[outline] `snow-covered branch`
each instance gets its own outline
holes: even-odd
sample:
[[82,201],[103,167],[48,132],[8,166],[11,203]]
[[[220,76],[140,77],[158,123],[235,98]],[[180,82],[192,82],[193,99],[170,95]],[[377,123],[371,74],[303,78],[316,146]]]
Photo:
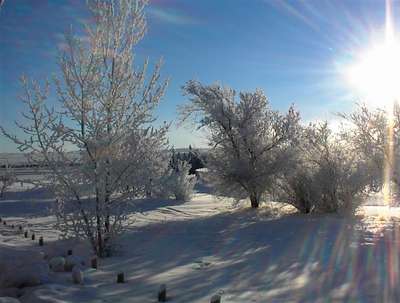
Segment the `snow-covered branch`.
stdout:
[[59,59],[60,77],[54,79],[56,92],[60,105],[53,108],[48,104],[54,104],[49,98],[49,82],[42,90],[36,82],[22,78],[23,94],[21,98],[27,107],[24,117],[27,123],[17,122],[17,126],[25,133],[26,137],[17,137],[2,128],[2,133],[15,143],[21,151],[28,152],[30,160],[39,166],[45,166],[51,171],[44,185],[51,184],[57,196],[58,205],[56,211],[60,228],[64,231],[66,236],[76,236],[88,238],[98,256],[105,256],[109,251],[116,235],[121,232],[126,215],[127,199],[144,194],[147,181],[159,176],[163,162],[162,151],[167,145],[166,135],[169,124],[156,129],[150,125],[155,119],[153,113],[165,92],[167,81],[161,81],[160,69],[161,62],[157,64],[152,74],[147,74],[148,60],[138,70],[134,63],[136,44],[142,39],[146,31],[146,22],[144,12],[147,1],[139,0],[92,0],[87,2],[94,18],[85,24],[86,37],[80,38],[69,32],[65,35],[66,48],[61,49]]
[[299,119],[299,114],[291,107],[285,116],[280,113],[271,109],[264,93],[260,89],[252,93],[246,92],[240,93],[237,101],[236,92],[232,89],[216,85],[206,86],[194,81],[189,81],[183,88],[185,94],[189,97],[190,103],[181,108],[180,113],[183,121],[190,117],[194,118],[199,127],[206,127],[210,134],[209,143],[212,148],[209,156],[208,167],[212,180],[219,191],[232,194],[238,197],[246,196],[250,198],[252,207],[258,207],[262,195],[268,191],[272,190],[275,175],[283,169],[287,162],[289,146],[295,142]]

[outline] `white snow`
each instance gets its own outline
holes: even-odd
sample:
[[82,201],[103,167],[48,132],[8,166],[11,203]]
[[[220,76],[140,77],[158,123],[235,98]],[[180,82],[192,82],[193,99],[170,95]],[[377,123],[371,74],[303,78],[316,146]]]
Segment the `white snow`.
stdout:
[[21,247],[11,247],[2,243],[0,253],[0,288],[8,288],[34,286],[49,282],[49,267],[47,263],[44,259],[44,254],[40,252]]
[[77,266],[74,266],[72,270],[72,279],[74,284],[83,284],[84,278],[82,270]]
[[65,258],[58,256],[59,257],[54,257],[49,260],[49,265],[51,270],[55,272],[63,272],[65,268]]
[[[173,200],[141,200],[136,203],[136,214],[131,215],[132,226],[121,239],[120,252],[113,257],[99,260],[99,270],[83,267],[84,284],[74,284],[71,272],[49,272],[49,283],[35,287],[1,290],[0,294],[18,293],[20,302],[155,302],[160,285],[166,285],[169,302],[195,303],[209,302],[212,296],[221,294],[222,302],[333,302],[352,301],[375,302],[395,302],[400,300],[400,291],[398,287],[400,266],[399,253],[400,235],[399,231],[400,209],[381,206],[363,206],[356,218],[345,218],[332,215],[301,215],[293,213],[293,209],[278,203],[256,210],[226,198],[218,198],[206,193],[196,193],[192,201],[185,203]],[[44,253],[46,260],[58,256],[66,257],[67,249],[73,249],[73,255],[88,262],[91,256],[85,243],[58,240],[58,234],[54,229],[55,220],[47,210],[53,201],[41,190],[29,190],[25,192],[8,192],[0,203],[0,216],[8,222],[7,226],[0,224],[0,252],[10,249]],[[29,230],[28,240],[17,229],[12,229],[10,224],[22,225]],[[125,283],[116,284],[117,272],[125,272]],[[37,242],[39,236],[44,236],[45,244],[42,248]],[[36,241],[30,239],[31,231],[35,231]],[[8,256],[0,259],[10,261],[15,259]]]

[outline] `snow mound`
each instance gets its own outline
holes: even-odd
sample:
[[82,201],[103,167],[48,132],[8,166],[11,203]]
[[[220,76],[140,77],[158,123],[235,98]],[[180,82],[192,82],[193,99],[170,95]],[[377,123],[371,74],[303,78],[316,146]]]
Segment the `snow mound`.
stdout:
[[83,284],[83,273],[79,267],[78,266],[74,266],[74,268],[72,270],[72,279],[74,284]]
[[65,258],[61,257],[54,257],[50,259],[49,264],[50,268],[55,272],[60,272],[64,271],[65,265],[66,265],[66,261]]
[[21,289],[20,289],[13,287],[11,288],[5,288],[1,289],[0,287],[0,297],[11,297],[16,298],[20,296],[21,294]]
[[10,297],[0,297],[0,303],[20,303],[20,301],[18,299]]
[[42,286],[31,288],[26,289],[25,293],[20,299],[22,303],[50,303],[73,302],[86,302],[82,297],[82,300],[67,300],[59,299],[72,291],[69,287],[57,284],[48,284]]
[[0,288],[15,287],[22,288],[20,287],[35,286],[49,281],[49,267],[43,256],[43,253],[25,249],[6,246],[2,246],[0,252]]
[[65,260],[65,270],[68,271],[72,271],[74,267],[78,267],[79,268],[83,267],[86,263],[84,259],[84,258],[78,256],[70,255]]
[[[47,245],[43,248],[45,253],[45,257],[49,260],[55,257],[65,257],[66,263],[77,262],[87,262],[93,255],[93,253],[89,243],[81,241],[74,239],[68,239],[66,240],[60,240],[52,242],[51,245]],[[74,257],[67,256],[68,250],[72,250]]]

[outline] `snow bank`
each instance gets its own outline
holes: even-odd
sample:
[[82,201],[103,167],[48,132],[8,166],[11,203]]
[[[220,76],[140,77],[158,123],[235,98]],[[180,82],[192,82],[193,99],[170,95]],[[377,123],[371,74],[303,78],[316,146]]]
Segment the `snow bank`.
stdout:
[[83,284],[83,273],[79,266],[74,266],[72,270],[72,280],[74,284]]
[[74,267],[80,268],[83,267],[88,264],[88,261],[85,261],[85,259],[79,256],[78,256],[71,255],[66,258],[65,269],[67,271],[72,271]]
[[2,246],[0,252],[0,288],[35,286],[49,281],[49,267],[47,263],[44,259],[43,253],[31,250],[6,246]]
[[16,287],[13,287],[9,288],[5,288],[1,289],[0,287],[0,297],[11,297],[16,298],[20,296],[21,294],[21,289],[15,288]]
[[[75,239],[71,239],[67,240],[61,240],[55,241],[50,244],[43,247],[46,259],[50,260],[53,258],[61,257],[65,257],[65,265],[71,268],[68,270],[72,270],[72,267],[78,264],[89,264],[89,261],[93,255],[93,253],[89,243],[83,241],[79,241]],[[72,250],[73,256],[67,256],[68,250]]]
[[0,303],[20,303],[20,301],[18,299],[10,297],[0,297]]
[[79,300],[68,300],[60,299],[72,290],[67,286],[55,284],[48,284],[33,288],[26,288],[24,295],[19,298],[22,303],[50,303],[73,302],[85,302],[85,299]]
[[63,272],[65,268],[65,264],[66,264],[65,258],[61,257],[54,257],[50,259],[49,264],[50,268],[55,272]]

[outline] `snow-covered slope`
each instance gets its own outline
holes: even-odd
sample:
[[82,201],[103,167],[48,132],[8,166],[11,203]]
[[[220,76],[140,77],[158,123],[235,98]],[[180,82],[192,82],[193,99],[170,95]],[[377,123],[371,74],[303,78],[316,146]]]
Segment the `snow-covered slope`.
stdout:
[[[69,273],[57,273],[52,276],[53,283],[35,288],[29,288],[21,298],[23,302],[155,302],[160,284],[166,284],[169,302],[208,302],[213,294],[221,294],[224,302],[400,302],[400,291],[398,287],[400,263],[399,256],[399,209],[374,206],[365,206],[357,218],[342,218],[335,216],[307,216],[291,213],[290,208],[277,204],[273,209],[265,207],[255,211],[234,203],[228,199],[218,199],[207,193],[197,193],[191,202],[144,200],[136,204],[136,214],[132,214],[133,225],[121,240],[121,253],[111,258],[100,261],[99,270],[85,269],[85,285],[73,285]],[[33,190],[25,193],[9,193],[0,204],[0,215],[9,222],[7,227],[0,225],[0,246],[29,248],[47,252],[74,246],[58,241],[53,227],[54,219],[46,209],[51,206],[51,200],[45,193]],[[11,223],[27,226],[46,239],[45,247],[39,247],[36,242],[25,238],[10,227]],[[123,271],[126,277],[126,284],[116,284],[116,273]],[[47,301],[43,298],[53,298],[53,301]]]

